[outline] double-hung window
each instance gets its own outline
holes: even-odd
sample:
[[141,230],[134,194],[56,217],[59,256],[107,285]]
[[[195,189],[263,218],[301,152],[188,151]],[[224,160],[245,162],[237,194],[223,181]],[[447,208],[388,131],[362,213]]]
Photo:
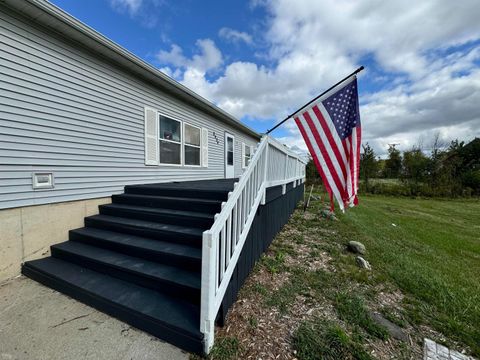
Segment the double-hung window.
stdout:
[[159,117],[160,126],[159,141],[160,164],[182,165],[182,141],[181,122],[161,115]]
[[201,148],[201,128],[184,123],[184,164],[192,166],[200,166]]
[[244,143],[242,143],[242,168],[246,168],[248,165],[250,161],[252,153],[253,153],[253,149],[252,147],[247,145]]
[[162,115],[154,108],[145,107],[145,165],[195,166],[200,167],[208,167],[208,129],[196,126]]

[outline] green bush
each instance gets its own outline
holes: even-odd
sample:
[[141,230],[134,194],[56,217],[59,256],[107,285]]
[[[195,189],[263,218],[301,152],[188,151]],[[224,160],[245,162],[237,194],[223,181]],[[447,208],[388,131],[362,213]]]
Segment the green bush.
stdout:
[[465,190],[469,189],[468,192],[473,193],[480,194],[480,169],[476,170],[472,170],[465,173],[462,178],[462,182],[465,187],[464,191]]
[[359,187],[359,194],[370,194],[392,196],[397,196],[414,197],[418,196],[425,197],[463,197],[480,196],[480,173],[472,172],[465,175],[462,182],[470,186],[462,186],[461,182],[456,182],[449,184],[440,184],[434,188],[428,183],[417,183],[407,180],[402,181],[394,179],[370,179],[368,191],[367,190],[364,182],[360,180]]

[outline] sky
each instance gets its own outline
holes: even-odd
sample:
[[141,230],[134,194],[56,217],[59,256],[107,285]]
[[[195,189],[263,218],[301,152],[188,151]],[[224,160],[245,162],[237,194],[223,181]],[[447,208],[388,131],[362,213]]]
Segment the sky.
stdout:
[[[358,76],[363,142],[371,145],[378,155],[385,156],[389,144],[396,144],[402,151],[421,144],[426,151],[437,133],[445,144],[456,138],[467,141],[480,136],[480,4],[477,0],[271,0],[239,0],[219,1],[201,0],[51,0],[56,5],[231,114],[258,132],[265,132],[293,111],[361,65],[367,68]],[[289,120],[271,134],[286,144],[307,149],[293,119]]]

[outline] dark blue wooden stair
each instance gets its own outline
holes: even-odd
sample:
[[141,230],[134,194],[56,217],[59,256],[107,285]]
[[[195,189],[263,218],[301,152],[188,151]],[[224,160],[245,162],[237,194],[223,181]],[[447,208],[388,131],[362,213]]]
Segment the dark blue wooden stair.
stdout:
[[214,218],[213,214],[207,213],[169,209],[155,208],[121,204],[108,204],[104,205],[100,205],[99,208],[100,214],[121,217],[154,221],[166,224],[179,225],[188,224],[193,227],[200,227],[202,228],[209,227],[213,224]]
[[226,200],[235,180],[218,180],[125,186],[125,194],[112,196],[113,203],[99,206],[100,214],[85,218],[85,227],[69,231],[69,241],[51,246],[51,257],[27,262],[23,265],[22,272],[29,277],[152,334],[190,352],[202,353],[203,347],[199,321],[201,276],[201,255],[202,233],[213,224],[214,214],[220,211],[222,202]]
[[200,271],[201,265],[201,249],[196,247],[187,246],[187,245],[147,238],[105,230],[88,227],[76,229],[70,231],[69,240],[80,242],[103,248],[112,250],[133,256],[166,264],[175,265],[182,264],[183,267],[193,270]]
[[202,212],[216,213],[220,211],[222,201],[220,200],[197,199],[193,198],[187,198],[167,196],[148,195],[128,194],[121,194],[119,195],[113,195],[112,198],[113,203],[125,204],[159,208],[182,210],[188,210]]
[[166,240],[178,243],[185,243],[192,246],[200,247],[203,230],[199,228],[158,223],[157,222],[103,215],[95,215],[85,218],[85,226],[95,228],[114,231],[121,233],[136,235],[162,240]]

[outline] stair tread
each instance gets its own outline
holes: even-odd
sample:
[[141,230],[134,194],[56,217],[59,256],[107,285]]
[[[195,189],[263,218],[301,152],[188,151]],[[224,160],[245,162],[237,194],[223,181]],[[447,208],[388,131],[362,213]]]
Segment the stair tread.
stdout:
[[151,199],[155,199],[159,200],[160,199],[173,201],[186,202],[196,203],[209,204],[215,204],[213,205],[219,204],[223,201],[219,200],[215,200],[198,198],[191,198],[165,196],[154,195],[150,195],[134,194],[125,193],[123,194],[115,195],[113,196],[120,197],[128,198]]
[[162,324],[175,331],[181,333],[186,332],[189,336],[201,340],[202,336],[199,330],[199,307],[181,300],[175,297],[106,275],[75,264],[51,257],[30,261],[24,264],[24,270],[31,270],[42,273],[50,278],[61,282],[65,285],[86,292],[89,296],[101,301],[106,301],[117,307],[126,308],[132,312],[145,317],[151,321]]
[[124,218],[116,216],[104,215],[99,214],[87,217],[89,219],[99,220],[111,223],[116,223],[120,225],[127,226],[132,226],[136,227],[145,228],[152,230],[172,232],[197,236],[201,237],[204,231],[203,229],[194,227],[180,226],[176,225],[159,223],[159,222],[141,220],[129,218]]
[[99,206],[109,208],[115,209],[130,210],[134,211],[152,213],[164,215],[170,215],[190,217],[196,217],[210,220],[210,219],[214,220],[214,215],[210,213],[206,213],[190,211],[172,209],[156,208],[141,206],[122,204],[114,203],[109,204],[101,205]]
[[114,244],[128,245],[129,246],[139,248],[146,251],[167,253],[178,256],[182,256],[201,260],[201,249],[180,243],[170,242],[143,237],[106,230],[89,227],[86,227],[72,230],[72,232],[105,241]]
[[195,272],[182,269],[178,267],[167,265],[120,253],[74,241],[68,241],[63,243],[57,244],[52,246],[52,250],[57,249],[79,256],[116,268],[160,281],[166,281],[191,288],[199,289],[201,285],[200,274]]
[[205,180],[183,181],[178,181],[159,183],[140,184],[134,185],[127,185],[126,188],[150,188],[169,189],[176,190],[181,189],[185,189],[189,190],[191,189],[208,191],[223,192],[227,192],[233,190],[234,183],[238,181],[238,178],[234,178],[230,179],[217,179]]

